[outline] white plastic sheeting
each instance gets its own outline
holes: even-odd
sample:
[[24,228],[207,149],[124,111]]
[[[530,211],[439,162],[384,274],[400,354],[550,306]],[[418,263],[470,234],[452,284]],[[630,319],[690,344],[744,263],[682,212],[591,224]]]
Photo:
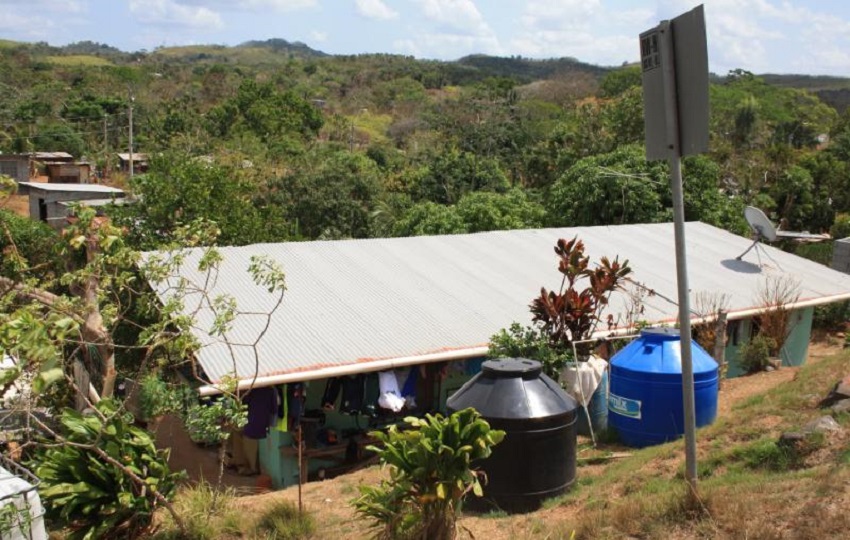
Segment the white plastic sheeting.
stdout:
[[582,406],[586,408],[599,385],[602,379],[608,363],[605,360],[595,356],[591,356],[587,361],[569,365],[563,369],[561,374],[565,390],[573,398]]
[[[29,472],[12,464],[3,464],[7,466],[0,466],[0,540],[46,540],[47,536],[44,523],[44,509],[36,489],[35,485],[21,476],[28,476],[35,480]],[[12,473],[7,467],[14,468],[20,475]]]

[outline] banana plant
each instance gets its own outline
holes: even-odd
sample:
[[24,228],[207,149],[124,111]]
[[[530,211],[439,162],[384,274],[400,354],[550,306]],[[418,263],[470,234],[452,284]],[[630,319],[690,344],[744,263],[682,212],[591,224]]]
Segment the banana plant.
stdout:
[[404,429],[392,425],[387,432],[372,433],[382,444],[368,448],[377,453],[382,464],[389,467],[390,478],[376,486],[361,486],[361,496],[352,502],[358,513],[373,520],[377,538],[396,538],[448,540],[455,538],[457,516],[465,496],[471,492],[476,496],[483,496],[482,473],[473,466],[491,455],[492,447],[504,440],[504,431],[491,429],[489,425],[474,409],[468,408],[445,417],[439,414],[405,418]]
[[62,428],[56,435],[56,441],[46,441],[35,455],[32,464],[41,482],[39,490],[50,517],[65,524],[70,531],[66,539],[135,538],[150,528],[155,510],[173,496],[181,474],[171,473],[167,464],[167,453],[156,449],[152,437],[147,431],[133,425],[131,416],[119,408],[112,399],[99,401],[93,413],[85,415],[70,409],[63,412],[60,420]]

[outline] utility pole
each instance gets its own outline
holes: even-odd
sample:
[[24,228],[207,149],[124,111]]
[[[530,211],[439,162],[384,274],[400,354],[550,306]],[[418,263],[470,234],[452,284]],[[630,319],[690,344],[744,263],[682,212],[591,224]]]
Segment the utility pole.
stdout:
[[128,120],[129,122],[129,177],[132,182],[134,174],[134,166],[133,143],[133,110],[134,96],[131,91],[129,98]]
[[103,168],[101,172],[101,178],[105,178],[107,175],[108,166],[107,165],[109,158],[108,131],[108,117],[105,113],[103,116],[103,137],[104,153]]

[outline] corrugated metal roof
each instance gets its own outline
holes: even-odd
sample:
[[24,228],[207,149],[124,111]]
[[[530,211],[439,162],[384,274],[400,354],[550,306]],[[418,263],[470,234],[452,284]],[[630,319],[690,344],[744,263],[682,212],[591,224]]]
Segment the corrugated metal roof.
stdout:
[[[673,229],[670,223],[570,228],[502,231],[462,235],[266,244],[220,248],[225,259],[210,297],[225,293],[236,298],[241,311],[267,313],[274,299],[263,287],[254,285],[246,269],[252,255],[266,255],[279,262],[286,272],[288,289],[282,306],[272,317],[269,330],[258,346],[256,359],[250,346],[237,346],[232,349],[207,334],[214,318],[208,308],[197,311],[195,336],[204,344],[198,359],[209,377],[215,381],[235,370],[241,378],[301,372],[308,378],[310,372],[325,367],[363,363],[365,369],[370,360],[405,357],[486,345],[491,335],[514,322],[530,323],[529,304],[543,286],[555,290],[561,285],[553,247],[559,238],[581,237],[593,262],[604,256],[628,259],[633,270],[632,279],[658,293],[645,299],[642,319],[651,322],[673,321],[677,316]],[[762,246],[761,269],[754,251],[742,261],[734,260],[752,241],[703,223],[687,223],[689,279],[692,297],[701,291],[729,293],[731,312],[758,307],[757,292],[769,276],[789,275],[801,281],[801,300],[826,298],[850,293],[850,276],[769,246]],[[264,323],[262,316],[244,316],[237,320],[229,336],[233,342],[253,343]],[[201,276],[195,269],[200,251],[194,251],[186,258],[181,275],[199,284]],[[608,311],[625,317],[630,301],[625,293],[614,293]],[[186,300],[187,313],[198,307],[199,294]]]
[[89,193],[106,193],[123,195],[125,193],[121,189],[109,186],[98,184],[59,183],[26,182],[22,182],[18,185],[24,186],[30,189],[49,191],[82,192]]
[[[145,161],[149,161],[149,155],[146,153],[137,153],[133,152],[133,162]],[[121,161],[130,161],[130,153],[118,153],[117,155]]]

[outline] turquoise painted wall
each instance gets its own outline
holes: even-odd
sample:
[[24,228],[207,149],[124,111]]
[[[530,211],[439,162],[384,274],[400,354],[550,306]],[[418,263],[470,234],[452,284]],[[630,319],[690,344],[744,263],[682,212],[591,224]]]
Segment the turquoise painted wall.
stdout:
[[783,366],[798,366],[804,364],[807,357],[810,340],[814,309],[813,306],[795,311],[789,314],[789,325],[791,330],[785,344],[780,352],[780,356]]
[[726,375],[727,378],[737,377],[746,374],[738,362],[738,356],[740,348],[749,341],[752,333],[752,319],[744,319],[729,322],[729,327],[733,324],[737,325],[737,329],[733,332],[727,332],[728,337],[727,344],[725,351],[725,358],[728,365]]
[[[297,457],[282,454],[281,448],[294,447],[294,439],[291,433],[272,430],[269,436],[260,441],[259,449],[261,469],[271,477],[275,489],[295,485],[298,479]],[[420,403],[420,410],[424,411],[435,407],[441,413],[446,413],[446,400],[476,373],[479,371],[482,359],[472,359],[450,363],[446,378],[435,385],[435,404],[425,407]],[[343,433],[348,430],[367,431],[376,427],[367,416],[344,414],[338,411],[325,411],[325,423],[323,427],[335,430],[341,442],[343,438]],[[306,411],[321,409],[321,402],[328,379],[321,379],[305,383],[307,388]],[[377,404],[379,393],[376,378],[368,378],[364,402]],[[309,464],[310,473],[335,465],[333,461],[310,459]],[[399,415],[398,421],[407,414]]]
[[[814,309],[810,307],[792,311],[789,315],[789,325],[791,329],[789,336],[780,352],[780,356],[783,366],[798,366],[804,364],[808,353]],[[728,365],[727,378],[737,377],[746,374],[737,361],[740,348],[749,341],[752,335],[754,323],[751,318],[734,322],[738,325],[737,334],[737,341],[730,336],[726,347],[725,354]]]

